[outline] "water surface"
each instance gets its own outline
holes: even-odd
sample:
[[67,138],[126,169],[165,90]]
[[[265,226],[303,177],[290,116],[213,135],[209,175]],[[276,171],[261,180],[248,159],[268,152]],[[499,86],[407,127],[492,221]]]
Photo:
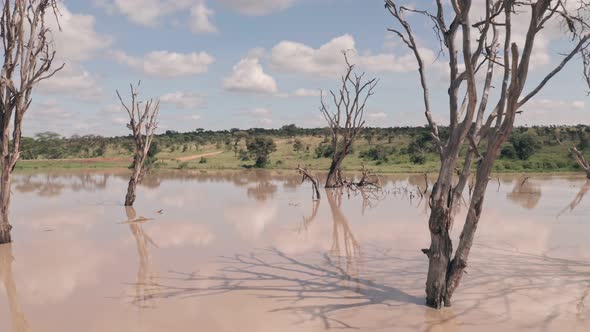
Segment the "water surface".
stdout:
[[[310,186],[291,172],[234,172],[156,173],[141,184],[135,209],[126,209],[122,206],[128,175],[125,171],[65,172],[51,173],[19,173],[14,180],[11,214],[14,244],[0,247],[0,331],[24,332],[105,331],[137,332],[168,331],[321,331],[329,329],[351,329],[375,331],[590,331],[590,232],[590,199],[584,197],[590,185],[582,176],[504,176],[490,182],[484,211],[463,283],[454,296],[453,307],[438,311],[424,307],[424,284],[428,260],[419,250],[428,246],[429,236],[427,229],[428,203],[416,193],[416,186],[425,187],[422,175],[400,175],[387,177],[384,194],[322,192],[322,199],[314,204]],[[452,230],[456,240],[463,221],[461,212]]]

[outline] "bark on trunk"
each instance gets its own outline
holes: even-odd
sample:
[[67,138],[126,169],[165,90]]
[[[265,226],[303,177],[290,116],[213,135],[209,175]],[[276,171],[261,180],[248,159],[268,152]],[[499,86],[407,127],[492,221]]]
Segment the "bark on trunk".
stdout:
[[128,186],[127,192],[125,200],[125,206],[133,206],[136,198],[136,187],[140,180],[141,173],[143,165],[143,160],[138,158],[135,163],[134,171],[129,181]]
[[429,260],[429,265],[426,286],[426,304],[431,307],[439,309],[444,305],[450,305],[446,290],[447,280],[447,274],[452,255],[452,242],[449,233],[452,222],[452,209],[453,201],[452,186],[454,165],[456,165],[457,154],[453,153],[451,157],[446,158],[441,166],[436,184],[434,185],[431,197],[431,213],[429,219],[429,228],[431,236],[431,241],[430,248],[423,250]]
[[0,244],[5,244],[11,242],[11,231],[12,227],[9,222],[8,215],[8,211],[10,202],[11,172],[9,164],[6,160],[6,157],[2,167],[1,181],[0,188]]
[[339,173],[341,165],[342,162],[344,158],[344,154],[339,154],[335,156],[335,157],[332,161],[327,177],[326,181],[325,188],[331,188],[338,187],[340,184],[341,179],[339,179]]

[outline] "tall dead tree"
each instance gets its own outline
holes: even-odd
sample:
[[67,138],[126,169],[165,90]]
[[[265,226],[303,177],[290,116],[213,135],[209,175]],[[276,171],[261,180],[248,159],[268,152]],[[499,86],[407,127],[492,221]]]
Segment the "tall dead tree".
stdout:
[[45,15],[52,15],[58,12],[56,0],[4,0],[0,22],[0,33],[4,55],[0,81],[0,128],[2,132],[0,139],[1,169],[0,194],[0,244],[11,242],[10,231],[12,227],[9,223],[8,212],[10,201],[12,172],[20,156],[20,146],[23,119],[30,106],[34,87],[41,81],[51,77],[64,66],[52,69],[55,52],[52,46],[50,29],[46,26]]
[[341,165],[345,157],[351,150],[352,144],[362,130],[365,123],[364,116],[365,106],[369,97],[373,95],[373,91],[379,81],[375,78],[364,80],[364,72],[359,75],[354,72],[355,65],[350,63],[349,59],[345,51],[344,56],[346,67],[345,73],[341,78],[341,86],[337,92],[330,90],[331,97],[336,110],[331,112],[322,90],[321,95],[321,105],[320,109],[329,126],[331,135],[332,155],[332,160],[325,184],[326,188],[338,187],[342,185],[341,171]]
[[148,157],[148,153],[157,127],[157,118],[159,110],[159,101],[150,100],[146,102],[139,101],[139,90],[140,82],[136,88],[130,83],[131,102],[129,106],[124,102],[118,90],[116,92],[121,104],[128,114],[130,121],[127,126],[132,132],[135,150],[133,165],[133,172],[129,181],[127,193],[125,199],[125,206],[132,206],[136,198],[136,190],[137,184],[141,182],[148,169],[146,163]]
[[[585,70],[588,64],[586,51],[590,37],[586,21],[587,5],[579,1],[542,0],[534,1],[500,0],[488,0],[475,2],[471,0],[431,1],[432,11],[406,7],[393,0],[385,0],[385,7],[395,20],[396,27],[387,29],[396,34],[409,49],[417,61],[426,118],[440,156],[440,170],[430,198],[431,213],[429,219],[431,242],[429,249],[423,249],[429,260],[429,266],[426,285],[426,305],[438,308],[451,305],[451,298],[465,272],[476,229],[481,215],[485,193],[492,169],[501,146],[512,131],[517,112],[578,54],[582,55]],[[434,30],[440,42],[436,44],[444,54],[437,60],[448,62],[448,109],[450,118],[448,138],[443,139],[433,118],[426,64],[426,48],[417,44],[416,34],[406,16],[410,12],[415,18],[421,15],[434,25]],[[555,67],[546,73],[542,80],[530,86],[526,85],[535,43],[546,25],[561,25],[568,32],[561,34],[560,45],[572,41],[571,45]],[[476,168],[471,199],[457,249],[453,255],[453,246],[449,233],[453,221],[453,217],[474,164]],[[524,38],[514,37],[513,24],[517,21],[525,24]],[[493,86],[498,87],[496,104],[490,103],[490,91]],[[458,181],[453,180],[461,159],[464,165],[458,172]],[[497,83],[494,78],[496,67],[501,74]],[[468,147],[464,156],[459,156],[463,145]],[[482,7],[484,14],[475,12],[476,6]]]
[[586,176],[589,180],[590,178],[590,163],[586,160],[581,152],[575,147],[574,147],[570,150],[575,160],[580,167],[581,168],[586,172]]

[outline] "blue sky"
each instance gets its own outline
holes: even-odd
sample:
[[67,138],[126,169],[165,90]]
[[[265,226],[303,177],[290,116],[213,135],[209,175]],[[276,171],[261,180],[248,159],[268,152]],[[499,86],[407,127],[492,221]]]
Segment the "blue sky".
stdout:
[[[55,77],[43,83],[36,92],[32,109],[25,122],[25,135],[31,135],[43,131],[55,131],[65,135],[80,134],[118,135],[126,133],[126,114],[118,105],[115,88],[127,96],[129,82],[142,81],[142,97],[162,100],[159,130],[189,131],[196,128],[219,129],[261,127],[273,128],[292,123],[305,127],[323,126],[319,110],[319,89],[336,89],[343,62],[341,49],[352,49],[359,69],[381,79],[374,95],[367,105],[368,125],[381,126],[425,125],[414,60],[403,46],[385,30],[394,23],[379,0],[63,0],[61,4],[61,31],[53,30],[59,60],[66,63],[66,68]],[[579,64],[575,61],[525,111],[519,124],[590,123],[585,90],[580,77]],[[549,30],[538,51],[539,58],[530,79],[539,79],[559,58],[557,53],[567,46],[558,41],[558,34]],[[431,73],[435,117],[444,123],[446,102],[443,58],[436,61],[432,58]],[[427,47],[433,33],[426,22],[413,18],[422,43]]]

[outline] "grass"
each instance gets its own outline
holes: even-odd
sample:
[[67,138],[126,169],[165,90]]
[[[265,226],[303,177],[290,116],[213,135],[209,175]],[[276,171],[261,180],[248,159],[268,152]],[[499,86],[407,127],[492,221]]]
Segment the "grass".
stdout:
[[[434,153],[425,153],[425,164],[412,164],[408,155],[399,153],[400,149],[408,146],[410,137],[400,135],[392,139],[391,144],[387,140],[370,142],[363,139],[358,139],[353,148],[353,153],[347,156],[342,166],[344,171],[355,171],[360,169],[363,164],[378,173],[431,173],[437,171],[439,165],[438,156]],[[164,169],[189,169],[204,170],[241,169],[252,166],[254,161],[241,161],[234,152],[225,146],[211,144],[202,146],[198,150],[193,146],[182,152],[182,145],[160,152],[157,156],[159,161],[156,167]],[[570,172],[578,170],[566,147],[562,145],[546,145],[538,148],[536,153],[527,160],[510,159],[498,158],[493,171],[502,173],[525,172],[537,173],[548,172]],[[315,158],[315,148],[323,141],[323,137],[309,136],[297,137],[303,142],[304,150],[296,153],[293,149],[293,139],[275,138],[277,149],[271,156],[271,160],[267,168],[279,170],[284,169],[294,169],[299,165],[304,165],[313,170],[325,170],[329,168],[330,158]],[[128,167],[131,162],[131,155],[121,150],[107,149],[105,157],[88,159],[32,160],[22,160],[17,165],[17,169],[53,169],[122,168]],[[359,153],[379,144],[396,147],[399,151],[389,155],[387,161],[369,161],[359,157]],[[221,153],[200,158],[200,154],[209,154],[221,151]],[[178,160],[184,157],[195,157],[190,160]],[[241,141],[240,148],[245,149],[245,144]]]

